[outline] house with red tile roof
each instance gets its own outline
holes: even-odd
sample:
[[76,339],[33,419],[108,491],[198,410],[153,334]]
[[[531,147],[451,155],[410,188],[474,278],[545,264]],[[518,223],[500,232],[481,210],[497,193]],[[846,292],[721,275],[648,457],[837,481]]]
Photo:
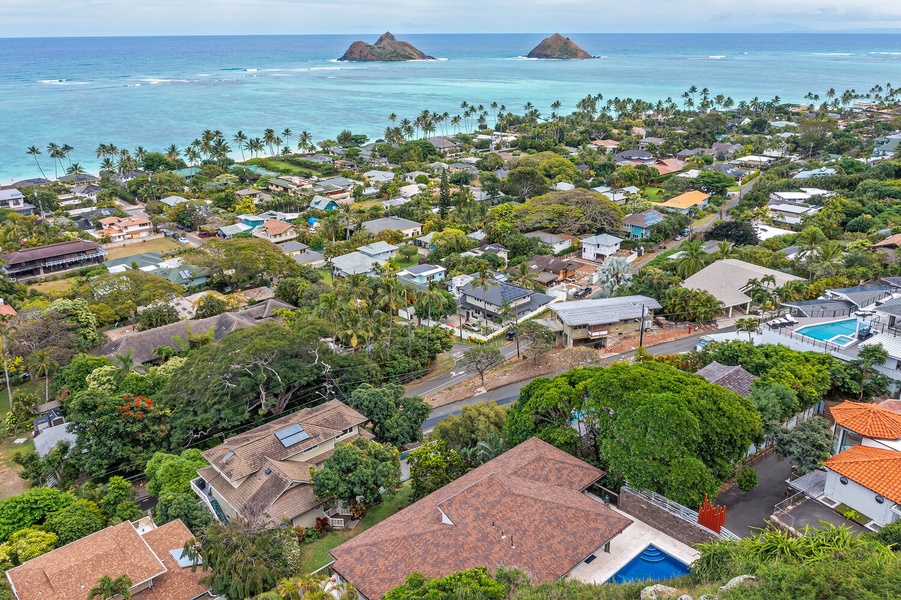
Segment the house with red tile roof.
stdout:
[[208,594],[209,588],[198,583],[204,574],[199,570],[192,572],[192,562],[182,556],[183,545],[193,539],[193,535],[179,519],[158,527],[146,519],[136,523],[125,522],[99,531],[37,557],[7,571],[7,577],[17,600],[82,600],[101,577],[127,575],[132,582],[131,595],[134,600],[194,600]]
[[500,565],[525,569],[534,583],[544,583],[564,577],[585,561],[592,562],[595,552],[606,550],[613,539],[634,522],[586,494],[586,489],[603,476],[604,472],[536,438],[532,438],[479,467],[332,550],[332,571],[343,580],[352,583],[364,599],[377,600],[404,581],[409,572],[418,572],[429,578],[442,577],[460,570],[475,567],[486,567],[492,571]]

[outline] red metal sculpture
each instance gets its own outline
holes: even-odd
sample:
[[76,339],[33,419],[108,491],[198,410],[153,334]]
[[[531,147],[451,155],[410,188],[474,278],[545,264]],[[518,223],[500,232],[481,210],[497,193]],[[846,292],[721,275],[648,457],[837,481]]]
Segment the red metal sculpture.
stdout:
[[715,506],[710,503],[706,493],[704,501],[700,506],[698,510],[698,523],[703,526],[717,533],[719,533],[725,523],[726,511],[726,506]]

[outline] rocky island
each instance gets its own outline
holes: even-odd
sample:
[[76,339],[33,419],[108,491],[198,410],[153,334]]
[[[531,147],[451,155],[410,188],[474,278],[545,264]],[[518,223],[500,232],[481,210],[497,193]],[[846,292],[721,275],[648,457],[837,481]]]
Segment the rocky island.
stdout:
[[570,39],[563,36],[558,33],[556,33],[545,39],[528,54],[526,58],[553,59],[569,60],[574,59],[587,59],[594,58]]
[[402,61],[425,60],[435,60],[434,58],[425,54],[407,42],[397,40],[393,34],[386,32],[373,45],[362,41],[357,41],[353,43],[339,60],[350,62],[375,61]]

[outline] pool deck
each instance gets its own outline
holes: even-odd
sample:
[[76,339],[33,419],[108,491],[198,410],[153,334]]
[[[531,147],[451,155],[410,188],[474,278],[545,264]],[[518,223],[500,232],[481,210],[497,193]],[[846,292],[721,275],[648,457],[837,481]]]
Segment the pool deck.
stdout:
[[844,346],[810,337],[797,332],[805,327],[839,321],[850,320],[856,318],[852,316],[844,316],[842,317],[795,317],[797,324],[776,329],[771,328],[763,322],[760,329],[776,335],[791,338],[803,344],[812,346],[811,350],[815,349],[821,351],[826,349],[856,358],[860,350],[859,345],[860,341],[855,339],[852,343]]
[[604,583],[647,547],[652,545],[688,565],[699,557],[699,552],[687,545],[682,543],[658,530],[611,506],[610,508],[628,518],[634,522],[610,542],[610,554],[600,550],[595,554],[596,559],[589,564],[581,563],[566,576],[587,583]]

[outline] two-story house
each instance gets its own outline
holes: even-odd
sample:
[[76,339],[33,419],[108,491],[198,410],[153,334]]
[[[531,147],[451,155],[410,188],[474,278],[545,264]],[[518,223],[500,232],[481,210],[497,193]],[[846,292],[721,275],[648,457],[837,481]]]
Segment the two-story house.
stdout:
[[251,236],[266,239],[273,243],[278,244],[294,240],[298,235],[295,227],[291,224],[281,220],[271,218],[266,221],[252,230]]
[[594,261],[603,260],[619,251],[622,239],[608,234],[601,234],[586,238],[581,241],[582,254],[582,258]]
[[460,290],[459,306],[467,320],[474,317],[488,319],[501,317],[506,304],[512,313],[520,316],[552,303],[553,298],[548,295],[532,291],[509,283],[496,281],[488,282],[486,286],[478,285],[475,279],[462,286]]
[[414,286],[421,287],[427,286],[432,281],[438,282],[443,281],[446,275],[446,270],[444,267],[430,264],[420,264],[411,266],[397,273],[397,277],[402,280],[413,284]]
[[235,517],[264,519],[273,527],[288,522],[291,526],[312,527],[317,517],[329,517],[333,527],[344,527],[352,516],[342,507],[324,510],[311,485],[310,470],[318,467],[333,454],[336,444],[352,441],[358,437],[373,438],[364,426],[368,420],[358,412],[335,399],[318,406],[301,410],[227,439],[219,446],[202,452],[211,465],[197,471],[198,477],[191,482],[191,487],[217,520],[225,522]]
[[651,209],[638,213],[634,213],[626,216],[624,220],[624,228],[630,239],[643,239],[650,236],[651,228],[655,225],[664,221],[666,217],[657,210]]
[[652,298],[644,296],[626,296],[617,298],[578,300],[551,305],[551,309],[554,314],[553,329],[563,336],[561,342],[568,347],[590,344],[600,347],[612,345],[611,341],[621,336],[639,331],[643,320],[647,329],[652,321],[654,310],[662,309],[660,303]]
[[27,216],[34,214],[35,206],[26,202],[23,194],[17,189],[0,189],[0,209],[5,209],[14,211],[20,215]]
[[109,237],[113,242],[136,238],[145,237],[153,233],[154,228],[152,223],[148,218],[136,216],[121,217],[111,216],[99,220],[101,227],[92,234],[98,238]]
[[398,246],[393,245],[383,241],[378,241],[359,247],[357,251],[380,261],[386,261],[389,259],[396,257]]
[[98,243],[76,240],[20,250],[0,256],[0,260],[6,264],[2,268],[3,273],[14,278],[35,276],[102,263],[107,253]]

